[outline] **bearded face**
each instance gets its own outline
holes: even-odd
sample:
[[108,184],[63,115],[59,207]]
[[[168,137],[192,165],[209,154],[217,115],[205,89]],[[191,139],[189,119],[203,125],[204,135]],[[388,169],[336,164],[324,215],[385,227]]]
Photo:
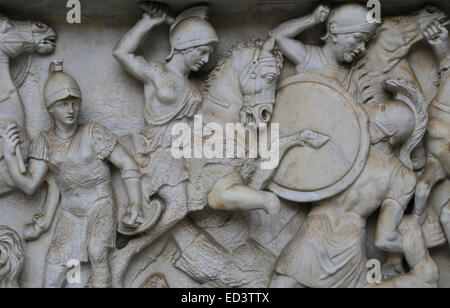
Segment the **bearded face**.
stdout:
[[366,50],[366,43],[369,39],[368,35],[364,33],[352,33],[348,34],[341,34],[337,35],[336,43],[337,45],[337,49],[341,53],[337,55],[340,62],[348,63],[352,63],[356,58]]

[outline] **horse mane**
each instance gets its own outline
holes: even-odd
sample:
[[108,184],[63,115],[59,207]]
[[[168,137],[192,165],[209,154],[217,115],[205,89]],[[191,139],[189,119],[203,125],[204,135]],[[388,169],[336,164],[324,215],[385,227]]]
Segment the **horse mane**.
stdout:
[[[235,53],[244,49],[252,49],[261,48],[266,41],[259,39],[251,39],[249,40],[241,41],[233,45],[220,60],[219,60],[214,68],[208,76],[203,89],[204,93],[207,93],[210,88],[215,82],[219,72],[223,69],[223,66],[231,60]],[[277,67],[281,70],[284,58],[281,52],[278,47],[275,47],[273,51],[275,57],[277,61]]]
[[[386,94],[381,84],[387,77],[392,78],[399,77],[396,68],[406,57],[415,44],[419,42],[421,38],[421,32],[417,25],[416,21],[410,16],[385,17],[382,23],[377,30],[377,35],[367,44],[367,49],[358,60],[354,62],[351,73],[345,82],[345,86],[357,100],[359,104],[363,105],[369,103],[380,103],[386,100]],[[400,77],[414,83],[414,77],[408,75]],[[409,61],[407,64],[410,67]]]

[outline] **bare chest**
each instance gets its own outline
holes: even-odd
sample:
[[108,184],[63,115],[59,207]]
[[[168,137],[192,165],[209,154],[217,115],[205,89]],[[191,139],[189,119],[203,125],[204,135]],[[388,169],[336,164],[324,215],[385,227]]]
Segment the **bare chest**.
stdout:
[[174,73],[164,72],[152,83],[145,85],[145,98],[147,106],[154,107],[161,107],[166,106],[170,107],[176,105],[180,100],[180,98],[184,96],[185,92],[189,90],[189,80],[182,77]]
[[358,214],[362,217],[368,217],[375,211],[376,211],[383,202],[390,191],[392,173],[396,166],[393,157],[385,156],[379,153],[375,153],[372,151],[370,155],[365,168],[360,176],[348,191],[348,192],[341,197],[343,204],[347,211],[352,211]]

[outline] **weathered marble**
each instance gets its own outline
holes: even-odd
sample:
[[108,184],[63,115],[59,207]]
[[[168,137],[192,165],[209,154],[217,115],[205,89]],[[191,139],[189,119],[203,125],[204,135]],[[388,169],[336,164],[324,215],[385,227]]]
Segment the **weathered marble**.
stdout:
[[[450,8],[449,1],[433,1],[441,10],[425,8],[427,1],[381,1],[383,24],[367,24],[365,1],[354,1],[363,5],[340,6],[340,1],[331,1],[332,7],[318,6],[318,1],[212,0],[207,7],[194,7],[191,0],[169,0],[140,6],[138,1],[103,0],[82,2],[82,24],[67,24],[64,1],[0,1],[1,13],[18,20],[37,19],[52,27],[42,32],[42,39],[54,47],[53,33],[57,34],[56,49],[50,54],[15,57],[5,69],[5,76],[14,80],[25,117],[13,120],[26,129],[19,133],[7,122],[0,133],[8,141],[0,149],[5,169],[0,177],[9,181],[7,189],[0,191],[0,225],[8,226],[0,236],[0,248],[11,245],[9,261],[0,257],[0,280],[11,276],[5,287],[65,286],[65,262],[48,262],[48,251],[55,251],[55,245],[70,253],[77,249],[67,236],[73,226],[75,242],[84,238],[77,222],[66,220],[67,181],[82,185],[85,195],[78,198],[93,208],[97,201],[94,191],[101,186],[108,191],[106,211],[98,216],[97,229],[113,229],[114,243],[91,240],[92,227],[87,229],[87,257],[81,268],[81,282],[68,287],[284,287],[288,286],[403,287],[450,287],[448,236],[448,204],[450,195],[448,170],[448,32],[443,25]],[[264,132],[274,132],[274,123],[280,125],[280,139],[270,146],[279,150],[280,167],[265,169],[260,167],[268,161],[259,154],[248,158],[173,158],[172,145],[178,140],[170,133],[175,124],[186,124],[195,133],[194,115],[202,115],[205,132],[225,131],[227,123],[239,124],[254,136],[259,124],[271,123]],[[21,143],[21,152],[14,149],[18,140],[41,140],[43,131],[55,132],[50,140],[73,138],[73,128],[88,131],[75,162],[104,153],[104,159],[113,163],[103,171],[112,173],[89,189],[84,181],[98,173],[82,175],[67,167],[71,175],[61,175],[50,164],[63,161],[73,164],[73,153],[64,159],[56,149],[47,157],[38,157],[34,148],[29,163],[21,167],[18,155],[28,158],[28,143]],[[81,93],[68,95],[84,102],[66,102],[74,111],[54,110],[50,99],[45,86],[52,60],[64,59],[64,70],[77,81]],[[32,160],[48,159],[53,177],[40,174],[39,179],[49,185],[29,187],[23,175],[40,169]],[[375,258],[383,264],[383,283],[368,284],[366,262]],[[119,140],[102,152],[98,145],[87,146],[91,128],[102,127],[97,134]],[[192,154],[199,143],[207,148],[209,138],[192,140]],[[322,264],[329,264],[327,279],[318,281]],[[343,250],[348,253],[339,260],[325,257]],[[16,262],[13,272],[1,272],[7,262]],[[316,271],[309,277],[300,274],[305,267]],[[252,146],[235,141],[248,154]],[[401,264],[404,257],[410,268],[406,274]],[[67,111],[70,119],[57,120]]]

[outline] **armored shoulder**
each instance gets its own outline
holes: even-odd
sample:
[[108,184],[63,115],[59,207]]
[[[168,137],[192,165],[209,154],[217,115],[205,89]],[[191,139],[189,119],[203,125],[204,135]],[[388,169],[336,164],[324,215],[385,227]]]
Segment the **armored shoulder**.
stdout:
[[49,152],[48,135],[46,131],[44,131],[40,133],[40,134],[37,138],[33,140],[30,150],[29,154],[29,158],[37,159],[38,160],[49,161]]
[[95,123],[90,125],[90,130],[91,138],[93,147],[99,159],[105,159],[111,154],[115,147],[117,143],[117,139],[115,135],[109,130],[105,127],[99,124]]

